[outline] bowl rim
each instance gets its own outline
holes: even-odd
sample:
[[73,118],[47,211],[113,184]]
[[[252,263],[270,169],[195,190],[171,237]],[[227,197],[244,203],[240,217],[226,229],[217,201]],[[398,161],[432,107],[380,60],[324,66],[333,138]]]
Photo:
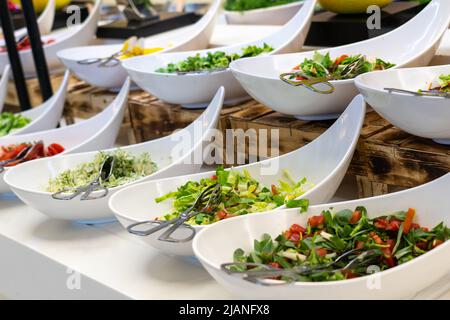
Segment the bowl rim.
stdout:
[[301,6],[304,4],[305,0],[298,0],[293,2],[285,4],[277,5],[269,7],[263,8],[259,8],[247,10],[240,11],[234,10],[228,10],[224,9],[223,11],[225,15],[241,15],[257,13],[263,12],[276,11],[280,9],[283,9],[297,6]]

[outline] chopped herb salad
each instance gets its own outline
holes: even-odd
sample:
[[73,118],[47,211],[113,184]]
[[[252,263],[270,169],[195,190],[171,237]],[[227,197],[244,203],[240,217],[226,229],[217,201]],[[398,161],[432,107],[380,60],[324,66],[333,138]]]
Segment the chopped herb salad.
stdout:
[[102,181],[102,186],[110,188],[129,183],[149,175],[157,170],[157,165],[151,159],[149,153],[143,153],[136,156],[120,149],[113,152],[99,152],[92,162],[82,163],[74,168],[63,171],[54,178],[49,180],[47,188],[47,192],[58,192],[87,185],[97,178],[102,165],[108,156],[112,155],[115,159],[112,174],[107,181]]
[[200,180],[199,182],[193,181],[188,182],[176,190],[154,200],[158,203],[169,200],[173,200],[173,211],[160,218],[163,220],[170,220],[177,217],[184,211],[191,206],[201,193],[209,186],[219,183],[221,187],[222,196],[220,204],[213,212],[201,213],[191,219],[188,223],[194,225],[207,225],[225,219],[246,214],[271,210],[283,205],[290,207],[299,207],[306,211],[308,204],[308,200],[304,199],[296,199],[305,192],[305,187],[307,182],[305,178],[299,181],[294,181],[287,172],[284,172],[284,179],[278,181],[278,185],[264,186],[256,180],[245,170],[241,172],[234,170],[224,170],[223,167],[218,167],[214,176]]
[[262,47],[254,46],[250,46],[243,48],[241,54],[236,53],[228,54],[222,51],[208,52],[206,56],[201,56],[198,52],[195,56],[191,56],[182,61],[175,63],[169,63],[166,67],[157,69],[156,72],[161,73],[185,73],[206,72],[224,69],[228,68],[231,62],[238,59],[257,56],[264,53],[268,53],[274,50],[271,46],[265,43]]
[[[234,253],[234,263],[259,263],[278,269],[290,269],[303,266],[310,267],[311,272],[305,273],[300,272],[278,277],[277,280],[310,282],[323,281],[343,280],[367,275],[369,265],[378,267],[380,271],[388,269],[407,262],[437,247],[449,239],[450,235],[450,229],[441,223],[430,229],[414,222],[415,210],[411,208],[406,211],[402,211],[372,219],[367,216],[367,210],[363,207],[358,207],[353,210],[343,210],[333,214],[328,210],[319,215],[310,217],[306,226],[294,224],[274,239],[268,234],[264,234],[260,240],[254,240],[254,250],[246,253],[241,249],[237,249]],[[348,261],[370,250],[379,254],[369,264],[359,263],[346,268]],[[347,258],[334,263],[343,254],[355,249],[359,250],[357,254],[351,255]],[[229,269],[246,267],[238,264],[229,267]]]
[[[433,86],[431,83],[429,90],[444,93],[450,93],[450,74],[446,75],[443,75],[439,76],[438,80],[438,84],[437,86]],[[420,89],[419,92],[421,91]]]

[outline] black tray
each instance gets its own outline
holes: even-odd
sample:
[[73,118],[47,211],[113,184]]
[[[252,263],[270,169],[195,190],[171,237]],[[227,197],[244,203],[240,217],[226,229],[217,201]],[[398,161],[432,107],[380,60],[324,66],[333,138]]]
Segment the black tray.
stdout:
[[393,3],[382,9],[381,24],[381,29],[377,29],[371,30],[367,28],[367,20],[370,15],[365,14],[355,15],[341,15],[325,11],[319,12],[314,15],[309,33],[304,45],[318,47],[329,47],[343,45],[372,38],[391,31],[397,28],[408,21],[423,9],[427,5],[422,5],[416,2],[404,1],[393,2]]

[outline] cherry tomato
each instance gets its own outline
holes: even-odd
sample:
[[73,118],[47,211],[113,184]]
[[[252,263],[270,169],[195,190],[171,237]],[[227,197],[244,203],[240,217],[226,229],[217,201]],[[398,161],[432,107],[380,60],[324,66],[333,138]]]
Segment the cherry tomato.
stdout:
[[296,233],[304,233],[306,232],[306,228],[303,227],[297,224],[293,224],[290,229],[291,232]]
[[313,216],[308,219],[308,222],[310,226],[314,228],[314,227],[318,227],[324,224],[325,219],[323,215],[316,215],[318,216]]

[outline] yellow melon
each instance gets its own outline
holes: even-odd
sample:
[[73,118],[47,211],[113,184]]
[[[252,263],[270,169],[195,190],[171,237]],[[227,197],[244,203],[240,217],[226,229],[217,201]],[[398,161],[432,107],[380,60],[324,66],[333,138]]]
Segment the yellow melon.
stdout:
[[320,5],[325,9],[336,13],[343,14],[354,14],[365,13],[368,6],[375,5],[380,6],[378,7],[383,7],[387,5],[393,1],[391,0],[319,0]]
[[[36,13],[39,13],[43,11],[47,3],[47,0],[33,0],[33,3]],[[68,5],[71,1],[72,0],[56,0],[55,3],[56,8],[57,10],[62,8]],[[12,0],[12,2],[20,6],[21,1],[19,0]]]

